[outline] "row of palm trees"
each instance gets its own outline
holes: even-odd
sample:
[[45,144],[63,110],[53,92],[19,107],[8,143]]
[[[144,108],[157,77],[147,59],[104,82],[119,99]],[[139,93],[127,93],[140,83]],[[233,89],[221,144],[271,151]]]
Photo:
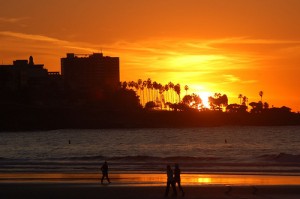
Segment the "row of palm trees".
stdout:
[[[179,83],[175,84],[171,82],[164,85],[155,81],[153,81],[149,78],[146,80],[138,79],[138,81],[128,81],[121,82],[121,87],[124,89],[130,89],[136,92],[140,99],[141,106],[147,107],[147,103],[152,102],[151,107],[153,106],[153,102],[157,107],[163,108],[164,107],[166,108],[173,104],[183,104],[191,108],[200,109],[204,109],[203,103],[201,98],[197,95],[193,93],[192,95],[188,95],[189,86],[187,85],[184,86],[185,94],[184,98],[181,100],[181,87]],[[221,109],[227,106],[228,102],[228,99],[226,95],[222,95],[219,93],[215,93],[215,95],[209,98],[211,109]]]
[[[147,102],[153,101],[157,103],[158,104],[160,103],[165,104],[169,102],[170,103],[180,103],[181,101],[181,87],[179,83],[175,84],[171,82],[168,83],[164,85],[155,81],[153,81],[149,78],[146,80],[138,79],[138,81],[121,82],[121,87],[125,89],[131,89],[135,91],[140,98],[140,102],[144,107]],[[184,88],[186,92],[186,94],[189,88],[187,85]]]
[[[239,94],[238,97],[240,100],[240,105],[244,105],[247,106],[248,102],[248,98],[242,94]],[[262,102],[262,98],[264,93],[263,91],[259,91],[259,93],[258,93],[261,99],[261,103]]]
[[[148,78],[147,80],[138,79],[137,81],[128,81],[121,82],[121,87],[125,89],[130,89],[135,91],[139,97],[141,105],[145,107],[148,102],[154,102],[158,106],[162,108],[169,104],[178,104],[182,103],[187,105],[193,108],[200,107],[204,108],[202,103],[202,99],[196,94],[188,95],[188,91],[189,89],[188,85],[184,85],[185,95],[181,101],[181,87],[179,83],[175,84],[171,82],[164,85]],[[228,104],[228,99],[226,95],[222,95],[219,93],[215,93],[215,95],[209,97],[210,108],[214,110],[219,109],[225,108]],[[239,94],[237,98],[241,101],[239,106],[248,106],[248,97],[243,95],[244,94]],[[261,98],[262,103],[263,90],[258,93]]]

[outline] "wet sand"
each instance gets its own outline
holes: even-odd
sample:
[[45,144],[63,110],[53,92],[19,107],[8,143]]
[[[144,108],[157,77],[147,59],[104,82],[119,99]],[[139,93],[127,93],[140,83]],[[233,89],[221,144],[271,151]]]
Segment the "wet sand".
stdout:
[[[263,175],[255,174],[195,174],[191,173],[189,174],[181,174],[181,181],[183,185],[223,185],[246,186],[261,185],[265,186],[276,185],[293,185],[300,186],[300,175],[288,175],[268,174]],[[16,182],[39,183],[49,182],[66,183],[99,183],[101,177],[99,173],[0,173],[0,183],[12,183]],[[123,186],[131,185],[136,186],[164,186],[166,182],[166,173],[110,173],[109,176],[114,185]]]
[[[165,186],[127,186],[103,185],[92,183],[93,184],[81,183],[5,183],[0,183],[0,198],[7,199],[52,199],[91,199],[95,198],[112,199],[149,199],[164,198]],[[231,198],[240,199],[270,199],[268,198],[277,199],[300,199],[300,186],[229,186],[206,186],[184,186],[185,194],[184,198],[180,193],[176,198],[197,199],[227,199]],[[167,198],[172,198],[172,190]]]
[[[131,174],[127,173],[110,175],[112,183],[101,185],[99,181],[100,174],[64,174],[60,173],[28,174],[5,174],[0,174],[0,199],[41,199],[86,199],[100,198],[117,199],[149,199],[164,198],[165,188],[165,174]],[[184,198],[189,199],[220,199],[224,198],[228,199],[232,198],[239,199],[300,199],[300,176],[257,175],[209,174],[182,174],[182,184],[186,194]],[[170,193],[168,198],[173,198],[171,188]],[[179,193],[177,198],[183,198],[183,196]]]

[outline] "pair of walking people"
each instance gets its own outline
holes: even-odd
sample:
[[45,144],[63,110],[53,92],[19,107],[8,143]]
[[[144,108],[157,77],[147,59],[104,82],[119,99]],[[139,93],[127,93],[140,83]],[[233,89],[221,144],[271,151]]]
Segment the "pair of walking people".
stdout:
[[176,184],[178,184],[179,191],[181,191],[183,197],[185,193],[182,187],[181,186],[181,176],[180,178],[181,172],[178,164],[175,164],[174,173],[170,165],[167,165],[167,186],[165,192],[165,197],[167,197],[169,193],[170,186],[172,186],[173,194],[173,196],[177,196]]

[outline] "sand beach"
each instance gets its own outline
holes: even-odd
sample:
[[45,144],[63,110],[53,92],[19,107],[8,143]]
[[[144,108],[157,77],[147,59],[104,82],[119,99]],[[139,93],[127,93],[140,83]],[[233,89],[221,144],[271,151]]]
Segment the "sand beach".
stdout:
[[[102,185],[99,180],[99,174],[4,174],[0,174],[0,199],[16,199],[20,198],[31,199],[80,199],[84,198],[131,199],[147,199],[164,198],[165,186],[165,174],[111,174],[111,184],[105,183]],[[300,199],[300,176],[246,175],[210,174],[183,174],[182,184],[185,191],[185,196],[178,194],[177,198],[196,199],[200,198],[205,199],[228,199],[232,198],[239,199]],[[174,198],[171,189],[168,198]]]
[[[87,198],[94,199],[92,198],[122,199],[120,198],[129,199],[149,199],[164,198],[165,186],[136,186],[132,185],[124,186],[119,186],[111,185],[107,186],[93,183],[94,184],[70,183],[0,183],[0,198],[7,199],[41,199],[39,198],[48,199],[80,199]],[[202,198],[203,199],[227,199],[231,198],[242,199],[299,199],[300,195],[300,186],[254,186],[230,186],[231,191],[228,193],[229,187],[227,186],[214,185],[210,186],[201,185],[203,186],[185,186],[184,188],[186,193],[185,196],[178,195],[177,198],[196,199]],[[171,194],[168,198],[174,198]]]

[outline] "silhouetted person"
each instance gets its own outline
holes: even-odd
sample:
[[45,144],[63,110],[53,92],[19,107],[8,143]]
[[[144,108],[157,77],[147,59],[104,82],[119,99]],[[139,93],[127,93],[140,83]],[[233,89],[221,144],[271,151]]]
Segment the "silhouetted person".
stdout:
[[180,191],[182,192],[182,196],[186,195],[185,194],[185,192],[184,192],[182,187],[181,186],[181,176],[180,178],[181,172],[178,164],[175,164],[174,175],[174,186],[175,184],[175,187],[177,182],[179,190]]
[[169,192],[170,185],[172,186],[173,194],[173,196],[177,196],[177,193],[175,185],[173,176],[173,172],[170,166],[171,165],[167,165],[167,184],[165,192],[165,197],[167,197]]
[[111,183],[108,176],[108,165],[106,161],[105,161],[101,168],[102,173],[101,184],[103,184],[103,181],[105,177],[109,183]]

